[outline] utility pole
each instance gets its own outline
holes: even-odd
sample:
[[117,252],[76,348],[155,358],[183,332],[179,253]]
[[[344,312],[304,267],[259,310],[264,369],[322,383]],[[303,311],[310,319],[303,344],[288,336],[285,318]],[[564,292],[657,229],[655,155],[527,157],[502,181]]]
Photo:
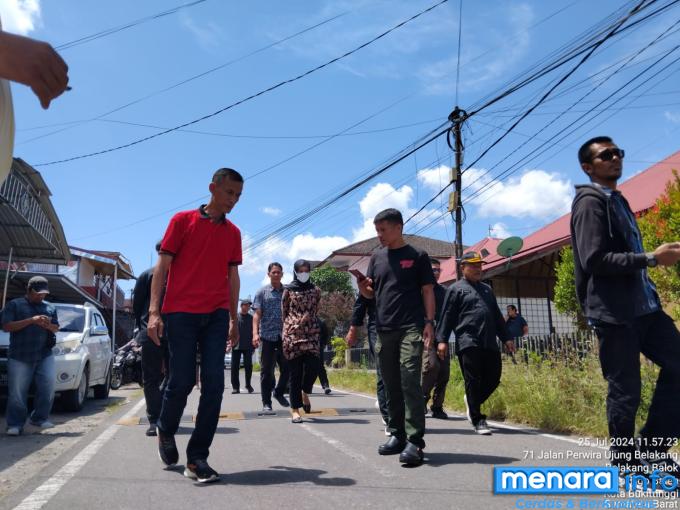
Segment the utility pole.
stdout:
[[450,176],[450,183],[455,184],[455,191],[451,192],[449,196],[449,212],[455,212],[455,227],[456,231],[455,250],[457,279],[460,279],[461,271],[461,267],[460,263],[463,253],[462,226],[462,199],[461,195],[462,185],[461,179],[462,173],[463,148],[461,133],[461,127],[467,116],[466,111],[459,109],[457,105],[449,116],[449,120],[453,123],[452,129],[455,144],[454,148],[449,145],[454,151],[455,155],[455,167],[451,169]]

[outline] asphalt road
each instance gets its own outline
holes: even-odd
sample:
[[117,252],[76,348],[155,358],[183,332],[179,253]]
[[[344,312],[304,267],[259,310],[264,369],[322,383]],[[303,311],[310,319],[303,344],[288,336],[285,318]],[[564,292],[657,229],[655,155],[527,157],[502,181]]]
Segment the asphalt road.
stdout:
[[[319,509],[376,508],[393,509],[410,508],[526,508],[527,501],[539,503],[545,499],[492,494],[492,466],[508,465],[535,466],[606,465],[605,451],[599,448],[578,446],[578,438],[561,438],[518,427],[495,427],[493,436],[477,436],[463,416],[455,415],[445,421],[427,418],[425,465],[415,468],[402,467],[395,456],[378,456],[376,447],[386,440],[372,397],[335,391],[330,395],[314,394],[311,399],[312,411],[303,424],[291,424],[289,411],[274,404],[275,416],[261,416],[260,391],[231,395],[228,382],[222,407],[223,413],[211,450],[210,463],[221,475],[221,481],[211,484],[198,484],[182,476],[182,468],[164,470],[158,457],[155,438],[146,437],[143,401],[134,400],[113,414],[11,494],[0,501],[0,509],[138,509],[267,508]],[[184,452],[198,403],[198,392],[194,391],[187,405],[185,419],[177,436],[181,464],[186,460]],[[589,452],[594,459],[565,459],[569,452]],[[556,458],[538,459],[546,454]]]

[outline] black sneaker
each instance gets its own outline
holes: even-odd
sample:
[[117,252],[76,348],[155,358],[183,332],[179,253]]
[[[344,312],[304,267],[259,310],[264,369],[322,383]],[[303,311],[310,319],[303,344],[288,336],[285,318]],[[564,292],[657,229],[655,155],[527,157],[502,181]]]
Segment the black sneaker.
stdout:
[[234,394],[239,394],[240,392],[241,391],[237,388],[233,389],[232,389],[231,393]]
[[331,394],[331,389],[330,387],[326,387],[325,389],[324,387],[324,392],[326,395]]
[[289,402],[285,397],[284,395],[274,395],[274,397],[277,401],[282,407],[290,407],[290,403]]
[[174,436],[164,433],[157,427],[159,459],[168,467],[176,465],[179,458],[179,454],[176,445]]
[[272,405],[270,404],[263,404],[263,412],[272,412]]
[[407,444],[406,440],[401,440],[394,436],[391,436],[386,443],[379,446],[378,451],[379,455],[392,455],[399,454],[403,451]]
[[253,393],[254,391],[253,387],[249,385],[247,386],[246,387],[246,388],[248,392],[249,393]]
[[492,432],[487,423],[485,419],[480,419],[478,423],[474,425],[475,432],[478,434],[483,435],[492,435]]
[[206,460],[198,459],[192,462],[188,462],[184,471],[184,476],[196,480],[200,483],[210,483],[219,480],[219,474],[209,466]]
[[437,408],[433,407],[431,409],[431,414],[432,418],[446,420],[448,419],[448,416],[446,412],[441,407]]
[[146,436],[152,437],[157,435],[157,427],[155,423],[150,423],[149,426],[146,431]]

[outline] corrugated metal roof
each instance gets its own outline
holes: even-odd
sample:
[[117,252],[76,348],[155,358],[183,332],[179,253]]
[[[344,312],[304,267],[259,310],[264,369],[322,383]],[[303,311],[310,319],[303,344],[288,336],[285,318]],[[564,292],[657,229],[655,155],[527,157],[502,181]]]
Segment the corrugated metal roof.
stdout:
[[70,259],[70,253],[61,224],[50,200],[51,193],[39,172],[20,159],[15,158],[9,175],[0,186],[0,258],[7,260],[11,246],[13,260],[64,264]]

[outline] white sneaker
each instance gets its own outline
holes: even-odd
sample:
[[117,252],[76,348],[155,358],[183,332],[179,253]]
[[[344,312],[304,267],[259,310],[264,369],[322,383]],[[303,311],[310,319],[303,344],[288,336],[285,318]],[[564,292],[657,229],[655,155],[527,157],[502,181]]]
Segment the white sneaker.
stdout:
[[385,436],[391,436],[391,434],[388,429],[389,428],[385,427],[384,432]]
[[21,429],[18,427],[11,427],[7,429],[6,434],[9,436],[19,436],[21,433]]
[[466,393],[464,396],[464,401],[466,410],[466,414],[467,418],[471,425],[473,423],[472,420],[469,407],[468,405]]

